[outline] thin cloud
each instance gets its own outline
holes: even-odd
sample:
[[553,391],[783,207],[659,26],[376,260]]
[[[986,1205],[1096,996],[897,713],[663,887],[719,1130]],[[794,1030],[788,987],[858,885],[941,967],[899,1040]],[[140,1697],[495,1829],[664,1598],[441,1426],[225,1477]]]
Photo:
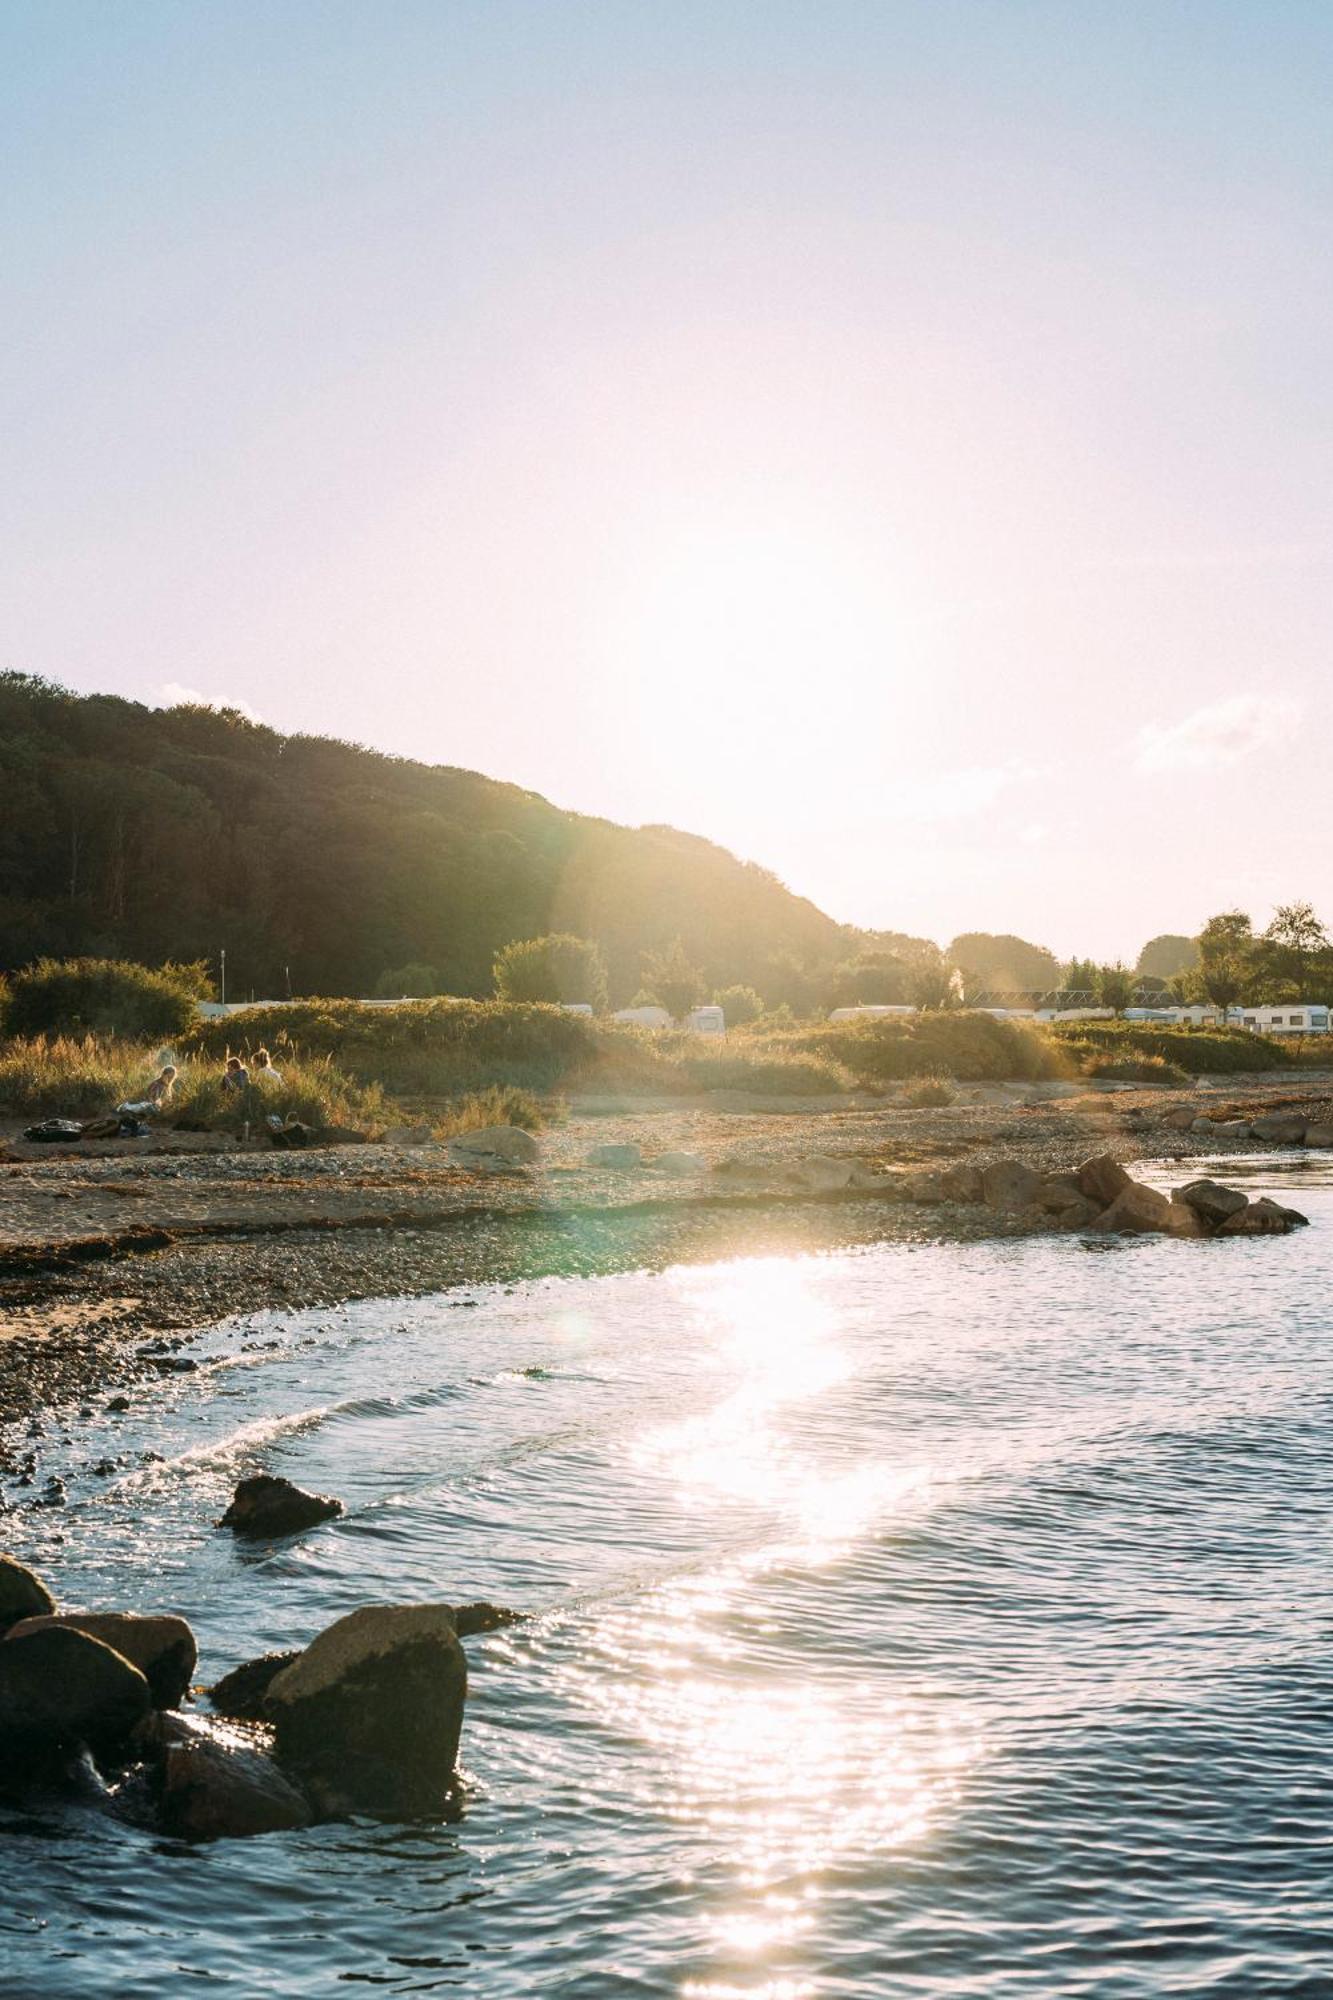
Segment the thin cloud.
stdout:
[[253,723],[259,724],[263,719],[245,701],[232,697],[214,697],[174,681],[163,684],[159,689],[155,706],[162,708],[192,706],[218,710],[234,710]]
[[1144,775],[1196,771],[1221,771],[1253,755],[1289,741],[1300,718],[1300,704],[1290,698],[1239,694],[1201,708],[1174,724],[1148,723],[1139,730],[1134,755],[1134,767]]

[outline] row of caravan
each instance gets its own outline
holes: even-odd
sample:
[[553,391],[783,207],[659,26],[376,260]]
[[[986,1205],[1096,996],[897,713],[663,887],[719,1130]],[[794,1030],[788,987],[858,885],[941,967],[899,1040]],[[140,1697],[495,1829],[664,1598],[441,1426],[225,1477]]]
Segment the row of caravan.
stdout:
[[[1225,1011],[1225,1024],[1268,1036],[1296,1036],[1331,1032],[1329,1003],[1278,1003],[1273,1005],[1233,1007]],[[1224,1017],[1221,1008],[1198,1002],[1187,1005],[1126,1007],[1119,1018],[1137,1023],[1200,1027],[1221,1025]],[[975,1009],[996,1018],[1046,1022],[1114,1019],[1114,1011],[1108,1007],[1006,1007],[986,1006]],[[835,1008],[828,1018],[835,1022],[914,1014],[918,1009],[909,1005],[876,1005]]]

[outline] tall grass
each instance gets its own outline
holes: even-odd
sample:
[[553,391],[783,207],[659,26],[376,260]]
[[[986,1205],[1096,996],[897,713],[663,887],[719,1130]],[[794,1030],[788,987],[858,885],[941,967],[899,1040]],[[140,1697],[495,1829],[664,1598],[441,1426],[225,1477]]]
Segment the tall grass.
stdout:
[[[281,1082],[237,1092],[223,1089],[219,1064],[211,1059],[178,1057],[180,1071],[171,1100],[154,1122],[164,1128],[180,1123],[225,1131],[258,1124],[270,1113],[318,1127],[333,1125],[372,1131],[382,1128],[389,1113],[381,1088],[351,1080],[327,1057],[295,1059],[283,1065]],[[119,1102],[139,1100],[158,1069],[158,1051],[148,1044],[88,1038],[18,1039],[0,1044],[0,1108],[12,1115],[36,1119],[57,1116],[85,1119],[112,1111]]]
[[[1108,1062],[1132,1062],[1137,1058],[1156,1058],[1189,1075],[1249,1072],[1290,1067],[1301,1058],[1283,1042],[1237,1028],[1198,1029],[1119,1021],[1085,1021],[1054,1025],[1050,1032],[1055,1042],[1085,1071],[1095,1074],[1110,1074],[1098,1065]],[[1325,1063],[1333,1063],[1333,1046],[1325,1050]]]

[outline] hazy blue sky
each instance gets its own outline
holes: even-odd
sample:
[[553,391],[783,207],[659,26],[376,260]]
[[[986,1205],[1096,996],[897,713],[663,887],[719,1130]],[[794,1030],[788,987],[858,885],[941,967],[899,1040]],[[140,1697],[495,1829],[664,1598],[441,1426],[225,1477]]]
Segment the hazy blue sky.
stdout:
[[1333,7],[1276,0],[747,4],[245,0],[0,0],[3,515],[0,586],[7,665],[156,702],[183,688],[247,705],[278,728],[323,731],[518,781],[582,811],[687,826],[766,863],[841,918],[947,937],[961,927],[1016,930],[1065,951],[1131,955],[1152,930],[1193,928],[1214,908],[1311,896],[1333,918],[1330,691]]

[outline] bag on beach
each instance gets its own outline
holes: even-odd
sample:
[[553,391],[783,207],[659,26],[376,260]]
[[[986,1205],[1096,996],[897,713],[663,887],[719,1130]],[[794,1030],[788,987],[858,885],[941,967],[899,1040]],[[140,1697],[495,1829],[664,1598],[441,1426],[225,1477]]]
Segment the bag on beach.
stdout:
[[23,1136],[28,1141],[41,1143],[52,1142],[67,1142],[81,1138],[84,1131],[82,1122],[66,1119],[50,1118],[25,1130]]

